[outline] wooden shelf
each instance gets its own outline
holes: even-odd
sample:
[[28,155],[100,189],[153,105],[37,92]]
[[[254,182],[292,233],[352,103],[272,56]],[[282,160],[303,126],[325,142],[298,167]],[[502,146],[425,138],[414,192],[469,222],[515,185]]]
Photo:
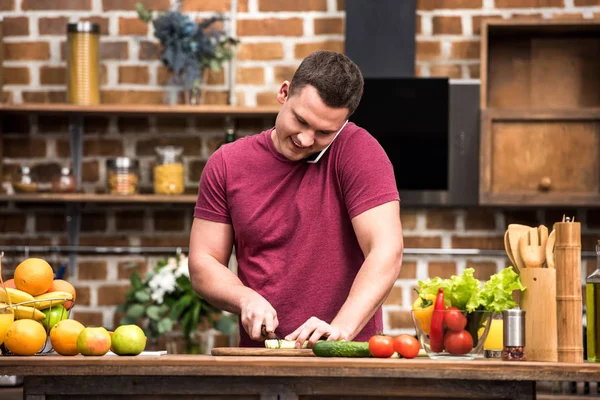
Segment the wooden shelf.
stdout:
[[0,202],[11,202],[53,203],[146,203],[158,203],[171,204],[175,203],[184,204],[195,204],[197,197],[196,195],[165,195],[145,194],[131,195],[93,194],[77,193],[69,194],[47,193],[39,193],[23,194],[22,193],[11,195],[0,195]]
[[279,106],[265,106],[249,107],[214,105],[202,105],[198,106],[188,105],[168,105],[104,104],[93,106],[87,106],[67,104],[28,103],[26,104],[0,104],[0,113],[13,113],[65,114],[88,115],[159,115],[163,114],[172,115],[188,115],[239,116],[260,116],[271,117],[276,115],[279,110]]

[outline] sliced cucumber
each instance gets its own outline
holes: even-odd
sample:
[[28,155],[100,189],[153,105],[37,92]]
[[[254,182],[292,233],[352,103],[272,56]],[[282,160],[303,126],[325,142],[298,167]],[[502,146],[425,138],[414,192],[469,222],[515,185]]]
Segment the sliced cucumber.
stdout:
[[[265,341],[265,347],[269,349],[295,349],[295,347],[296,341],[292,341],[275,339],[268,339],[266,340]],[[308,341],[304,343],[303,348],[307,348],[308,344]]]

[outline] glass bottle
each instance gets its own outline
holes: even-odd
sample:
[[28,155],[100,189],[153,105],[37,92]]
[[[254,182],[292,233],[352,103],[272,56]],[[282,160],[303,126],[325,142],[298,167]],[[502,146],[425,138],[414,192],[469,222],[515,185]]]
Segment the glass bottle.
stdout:
[[72,175],[70,169],[66,167],[62,167],[60,175],[55,176],[52,181],[52,188],[53,192],[60,193],[71,193],[76,192],[77,188],[76,178]]
[[597,261],[597,268],[586,280],[586,307],[587,329],[587,360],[590,362],[600,362],[600,239],[596,245]]
[[37,191],[37,184],[32,177],[30,168],[27,166],[23,166],[20,170],[16,177],[16,178],[13,182],[13,188],[15,192],[22,193],[31,193]]
[[222,145],[233,142],[237,139],[235,131],[235,129],[230,127],[225,130],[225,138],[223,142],[221,142],[217,148],[220,148]]
[[155,148],[157,155],[157,161],[154,170],[154,192],[157,194],[176,195],[184,192],[184,167],[181,155],[183,151],[182,147],[165,146]]

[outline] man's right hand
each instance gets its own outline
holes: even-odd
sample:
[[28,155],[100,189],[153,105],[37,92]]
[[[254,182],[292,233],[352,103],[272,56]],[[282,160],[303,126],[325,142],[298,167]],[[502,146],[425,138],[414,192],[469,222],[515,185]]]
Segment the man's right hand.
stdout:
[[[259,294],[255,292],[241,301],[241,310],[240,315],[242,325],[252,340],[258,341],[276,337],[274,332],[278,325],[277,314],[275,310],[267,300]],[[267,337],[263,334],[267,332]]]

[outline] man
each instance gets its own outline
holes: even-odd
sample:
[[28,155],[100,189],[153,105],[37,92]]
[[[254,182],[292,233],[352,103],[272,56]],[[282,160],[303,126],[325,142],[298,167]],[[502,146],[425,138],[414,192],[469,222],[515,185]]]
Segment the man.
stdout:
[[[276,100],[282,105],[274,127],[260,134],[245,137],[221,147],[209,159],[201,177],[190,242],[190,274],[195,290],[210,303],[220,308],[240,315],[240,347],[264,346],[265,334],[295,341],[298,348],[308,340],[309,348],[322,337],[332,340],[367,340],[375,333],[383,330],[381,306],[397,278],[401,265],[403,244],[399,210],[399,197],[391,163],[378,142],[363,129],[347,121],[359,104],[363,89],[363,77],[358,67],[344,55],[325,51],[319,51],[309,55],[300,65],[292,79],[281,84]],[[238,275],[226,268],[234,243],[236,247]]]

